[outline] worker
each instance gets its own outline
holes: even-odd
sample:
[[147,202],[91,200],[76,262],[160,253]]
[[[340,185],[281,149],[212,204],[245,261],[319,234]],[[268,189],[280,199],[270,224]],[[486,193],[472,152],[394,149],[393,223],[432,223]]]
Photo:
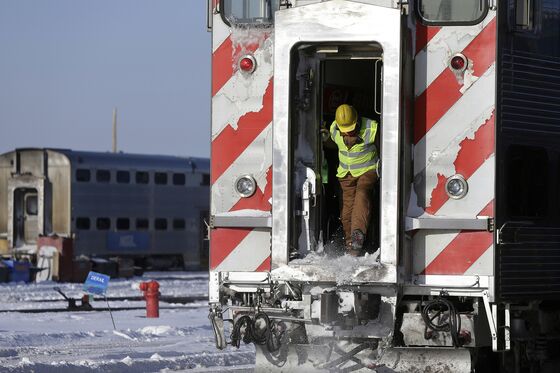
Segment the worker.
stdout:
[[336,175],[339,181],[342,191],[342,200],[341,219],[344,231],[345,247],[350,255],[359,256],[363,254],[364,243],[369,224],[370,214],[372,207],[372,191],[378,179],[377,169],[378,165],[378,158],[377,149],[374,143],[378,126],[377,122],[371,119],[363,117],[359,118],[355,108],[347,104],[342,104],[336,109],[335,118],[329,130],[331,138],[338,147],[339,163]]

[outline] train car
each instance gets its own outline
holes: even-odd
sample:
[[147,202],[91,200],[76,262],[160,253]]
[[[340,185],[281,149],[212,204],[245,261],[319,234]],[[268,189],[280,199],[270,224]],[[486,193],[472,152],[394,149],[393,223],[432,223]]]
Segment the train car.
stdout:
[[209,159],[167,156],[76,151],[63,149],[17,149],[0,156],[0,238],[5,254],[37,253],[37,237],[54,235],[72,240],[74,258],[81,256],[105,258],[114,257],[134,258],[138,264],[145,266],[168,267],[204,268],[208,259],[205,221],[209,206]]
[[[287,0],[208,1],[208,21],[213,33],[210,273],[209,298],[217,348],[254,342],[257,347],[257,363],[260,370],[299,371],[353,371],[358,369],[397,372],[560,372],[560,229],[560,100],[560,1],[554,0]],[[379,182],[373,196],[374,206],[371,230],[366,233],[367,255],[355,258],[344,253],[340,243],[340,193],[335,175],[340,152],[323,141],[322,134],[329,129],[339,104],[352,104],[361,115],[377,122]]]

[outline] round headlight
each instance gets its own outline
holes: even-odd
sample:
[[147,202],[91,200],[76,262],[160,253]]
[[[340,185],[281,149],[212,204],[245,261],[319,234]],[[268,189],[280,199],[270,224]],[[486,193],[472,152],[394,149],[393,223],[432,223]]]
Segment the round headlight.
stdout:
[[447,179],[445,187],[447,195],[451,198],[456,199],[461,199],[467,194],[468,190],[468,183],[462,175],[456,174],[458,175],[454,175]]
[[235,183],[235,188],[241,197],[250,197],[255,193],[256,189],[256,182],[254,178],[250,175],[243,175],[238,178]]

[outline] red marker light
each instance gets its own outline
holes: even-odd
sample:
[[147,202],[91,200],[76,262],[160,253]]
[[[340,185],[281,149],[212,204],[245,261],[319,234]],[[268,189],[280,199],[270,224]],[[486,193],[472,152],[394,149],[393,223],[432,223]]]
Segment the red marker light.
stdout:
[[451,68],[458,71],[462,71],[466,69],[467,65],[467,60],[465,56],[461,54],[452,57],[450,63]]
[[246,55],[241,58],[239,62],[239,68],[243,71],[249,73],[255,72],[254,71],[256,67],[256,61],[253,56],[249,55]]

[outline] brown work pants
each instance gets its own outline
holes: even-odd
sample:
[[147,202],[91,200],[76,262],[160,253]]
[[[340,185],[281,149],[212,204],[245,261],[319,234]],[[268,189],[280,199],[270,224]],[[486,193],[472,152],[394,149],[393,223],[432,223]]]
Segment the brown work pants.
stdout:
[[372,191],[374,186],[378,179],[377,173],[374,169],[358,177],[354,177],[349,173],[339,180],[342,191],[342,206],[341,217],[345,239],[347,246],[351,245],[351,233],[358,228],[366,236],[370,217],[370,212],[372,208]]

